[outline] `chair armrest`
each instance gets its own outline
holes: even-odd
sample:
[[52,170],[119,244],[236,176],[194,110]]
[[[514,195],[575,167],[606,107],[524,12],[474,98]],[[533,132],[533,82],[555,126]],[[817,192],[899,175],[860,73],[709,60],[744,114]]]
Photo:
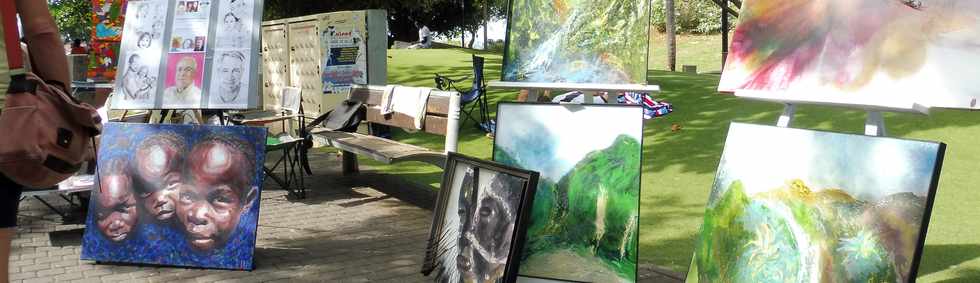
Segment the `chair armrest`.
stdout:
[[301,116],[294,114],[289,115],[282,115],[276,116],[264,117],[249,119],[245,119],[236,121],[236,122],[244,125],[257,126],[296,118]]

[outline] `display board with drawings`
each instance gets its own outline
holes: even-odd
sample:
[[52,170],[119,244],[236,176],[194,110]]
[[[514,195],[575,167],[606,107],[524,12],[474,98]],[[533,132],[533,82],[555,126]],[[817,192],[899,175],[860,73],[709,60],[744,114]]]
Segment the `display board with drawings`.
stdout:
[[258,94],[258,59],[259,39],[258,30],[263,0],[205,0],[189,1],[131,0],[126,11],[126,20],[123,31],[120,61],[116,79],[116,91],[109,106],[114,109],[250,109],[259,107],[261,98]]

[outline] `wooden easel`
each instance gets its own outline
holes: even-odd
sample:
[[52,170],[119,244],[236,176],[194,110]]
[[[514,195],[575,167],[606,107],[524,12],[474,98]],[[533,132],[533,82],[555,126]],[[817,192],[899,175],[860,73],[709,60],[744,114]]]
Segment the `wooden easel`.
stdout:
[[736,92],[735,95],[745,99],[780,103],[784,105],[783,111],[777,120],[776,126],[787,128],[791,127],[793,121],[797,106],[801,104],[831,106],[843,108],[859,109],[867,111],[867,116],[865,120],[865,129],[864,134],[868,136],[885,137],[887,134],[885,123],[882,112],[913,113],[928,115],[930,107],[915,103],[896,103],[886,106],[870,104],[873,101],[862,101],[854,103],[849,103],[842,99],[841,101],[823,101],[809,100],[787,99],[777,99],[770,95],[759,96],[757,92]]

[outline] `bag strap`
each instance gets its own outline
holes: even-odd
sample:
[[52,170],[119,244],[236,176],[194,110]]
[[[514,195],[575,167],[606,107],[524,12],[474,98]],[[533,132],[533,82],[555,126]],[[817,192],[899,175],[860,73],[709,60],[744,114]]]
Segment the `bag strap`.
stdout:
[[11,76],[22,75],[26,72],[20,47],[19,34],[17,19],[16,5],[13,0],[0,1],[0,16],[2,16],[2,24],[8,64]]

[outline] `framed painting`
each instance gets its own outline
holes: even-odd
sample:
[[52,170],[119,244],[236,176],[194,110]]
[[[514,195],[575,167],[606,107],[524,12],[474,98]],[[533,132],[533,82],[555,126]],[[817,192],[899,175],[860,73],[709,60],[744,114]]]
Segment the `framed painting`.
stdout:
[[708,203],[687,282],[914,282],[929,221],[946,145],[940,143],[732,123]]
[[734,32],[730,50],[719,86],[719,91],[760,98],[892,107],[896,105],[914,103],[929,107],[979,109],[980,86],[973,82],[980,72],[975,66],[980,62],[980,2],[947,0],[921,1],[915,0],[865,1],[835,0],[745,0],[742,6],[739,23]]
[[521,255],[520,276],[567,281],[603,282],[636,282],[637,268],[638,232],[643,124],[643,108],[637,105],[571,105],[516,103],[500,103],[497,114],[497,130],[494,140],[493,160],[504,164],[541,173],[530,214],[524,247]]
[[266,129],[258,127],[107,123],[102,136],[97,163],[96,188],[92,193],[83,241],[81,258],[85,260],[229,269],[251,270],[258,220],[265,151]]
[[646,84],[649,37],[649,22],[651,2],[646,0],[510,0],[502,80],[518,82],[635,84]]
[[527,216],[537,183],[538,173],[506,166],[496,163],[477,159],[449,151],[446,167],[434,216],[423,274],[428,274],[435,270],[437,281],[448,282],[512,282],[516,280],[519,257]]

